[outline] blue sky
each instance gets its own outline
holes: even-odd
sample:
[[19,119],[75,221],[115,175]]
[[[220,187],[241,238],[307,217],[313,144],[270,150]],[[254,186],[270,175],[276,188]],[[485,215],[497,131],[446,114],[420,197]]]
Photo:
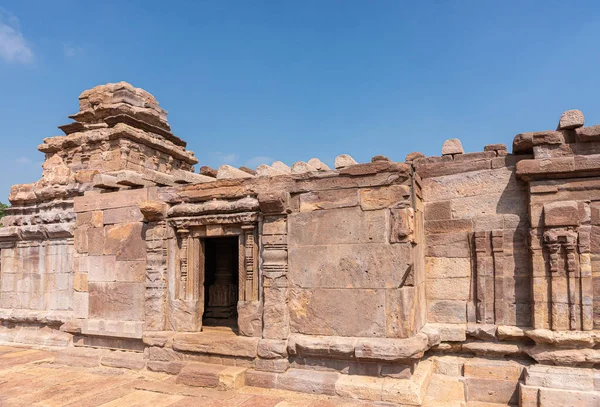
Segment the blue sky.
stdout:
[[349,153],[361,163],[380,153],[400,162],[411,150],[438,156],[444,139],[459,137],[467,151],[482,151],[484,144],[502,142],[510,145],[515,133],[555,128],[562,111],[579,107],[586,116],[586,124],[600,123],[598,100],[600,93],[600,5],[593,1],[353,1],[313,0],[293,1],[134,1],[0,0],[0,201],[5,201],[11,184],[32,182],[40,178],[43,156],[36,148],[43,138],[62,133],[55,127],[69,122],[68,115],[77,112],[79,92],[99,84],[124,80],[152,92],[167,111],[174,133],[186,140],[202,164],[217,167],[222,163],[253,166],[278,159],[288,163],[317,157],[331,164],[336,154]]

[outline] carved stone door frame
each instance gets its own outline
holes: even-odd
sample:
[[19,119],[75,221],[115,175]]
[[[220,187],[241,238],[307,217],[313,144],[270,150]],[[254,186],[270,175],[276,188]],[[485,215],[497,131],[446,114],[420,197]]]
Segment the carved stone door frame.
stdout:
[[239,275],[238,290],[238,303],[259,300],[260,285],[258,257],[259,252],[258,243],[258,229],[259,215],[256,211],[243,213],[210,215],[170,219],[171,224],[175,231],[178,249],[178,254],[175,270],[175,278],[170,281],[175,281],[175,301],[187,303],[193,307],[198,314],[196,320],[197,325],[194,330],[200,330],[202,325],[202,318],[204,311],[204,288],[205,272],[204,268],[205,248],[205,238],[237,237],[239,248],[238,271]]

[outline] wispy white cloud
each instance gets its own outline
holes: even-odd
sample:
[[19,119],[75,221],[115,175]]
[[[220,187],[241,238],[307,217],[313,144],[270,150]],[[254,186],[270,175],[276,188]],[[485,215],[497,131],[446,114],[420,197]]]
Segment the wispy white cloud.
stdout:
[[63,52],[65,56],[71,58],[71,57],[75,57],[83,54],[84,52],[83,48],[69,43],[64,43],[63,46]]
[[272,157],[266,156],[257,156],[250,159],[245,162],[245,166],[252,168],[256,168],[258,166],[262,164],[266,164],[270,165],[273,161],[275,161]]
[[29,165],[33,164],[33,160],[27,157],[23,156],[16,159],[15,158],[15,163],[19,165]]
[[19,20],[14,16],[0,8],[0,58],[12,63],[17,63],[28,64],[34,61],[34,55],[30,46],[21,33],[19,25]]
[[223,164],[235,165],[240,157],[237,154],[233,153],[229,153],[215,152],[214,155],[216,160],[220,165]]

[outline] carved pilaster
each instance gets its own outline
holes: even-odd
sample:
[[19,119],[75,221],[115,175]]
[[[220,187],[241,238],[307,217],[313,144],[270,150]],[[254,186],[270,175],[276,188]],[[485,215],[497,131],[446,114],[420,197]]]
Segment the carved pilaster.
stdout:
[[[549,228],[544,233],[544,246],[548,259],[548,276],[550,280],[551,299],[550,310],[550,326],[552,330],[590,330],[593,326],[593,315],[591,315],[591,298],[587,296],[592,281],[588,278],[582,278],[582,272],[580,265],[580,257],[578,250],[579,235],[576,228],[570,228]],[[588,275],[587,269],[583,274]]]
[[165,329],[166,325],[166,306],[167,286],[166,282],[167,270],[167,237],[166,222],[149,222],[146,234],[146,251],[147,255],[146,260],[145,327],[144,329],[150,331],[160,331]]
[[491,232],[492,253],[493,261],[494,283],[494,324],[506,324],[509,322],[506,320],[507,314],[507,302],[505,297],[504,276],[504,234],[502,230],[496,230]]
[[187,300],[190,294],[188,291],[189,267],[188,250],[190,237],[190,233],[188,229],[179,229],[177,231],[178,239],[180,243],[179,264],[178,293],[176,298],[180,299]]
[[484,324],[494,324],[494,281],[493,258],[491,254],[490,232],[475,232],[474,237],[475,246],[476,284],[476,300],[477,322]]
[[258,299],[258,271],[256,254],[257,250],[257,247],[255,243],[255,235],[256,231],[254,225],[247,225],[242,227],[243,232],[244,250],[244,263],[242,268],[240,268],[240,301],[254,301]]
[[264,217],[262,240],[262,249],[261,253],[262,259],[264,294],[264,308],[270,310],[264,314],[264,324],[263,337],[270,339],[285,339],[289,334],[289,311],[287,306],[288,286],[288,280],[287,276],[288,266],[287,223],[287,215],[271,215]]

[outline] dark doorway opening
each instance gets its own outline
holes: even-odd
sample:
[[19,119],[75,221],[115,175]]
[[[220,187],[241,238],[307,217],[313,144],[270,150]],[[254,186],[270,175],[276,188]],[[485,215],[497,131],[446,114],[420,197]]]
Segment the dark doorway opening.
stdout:
[[203,326],[222,326],[237,329],[237,310],[239,279],[239,245],[237,237],[226,238],[205,238],[205,256],[204,305]]

